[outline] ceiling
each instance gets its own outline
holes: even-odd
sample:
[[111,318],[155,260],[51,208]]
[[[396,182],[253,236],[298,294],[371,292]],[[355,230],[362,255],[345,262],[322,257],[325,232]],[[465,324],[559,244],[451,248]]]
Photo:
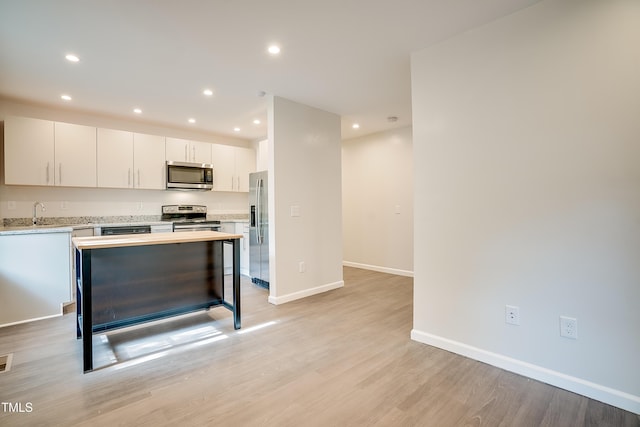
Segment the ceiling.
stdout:
[[[62,108],[68,108],[115,117],[250,139],[266,137],[266,94],[272,94],[338,114],[342,117],[342,134],[345,139],[411,124],[410,53],[533,4],[538,0],[240,0],[0,0],[0,96]],[[282,47],[279,56],[270,55],[266,48],[274,43]],[[69,52],[78,55],[80,62],[72,63],[64,58]],[[202,95],[205,88],[213,90],[213,96]],[[71,96],[71,101],[61,100],[62,93]],[[394,123],[387,120],[391,115],[399,118]],[[133,108],[141,108],[142,114],[133,113]],[[352,129],[352,123],[359,123],[360,129]]]

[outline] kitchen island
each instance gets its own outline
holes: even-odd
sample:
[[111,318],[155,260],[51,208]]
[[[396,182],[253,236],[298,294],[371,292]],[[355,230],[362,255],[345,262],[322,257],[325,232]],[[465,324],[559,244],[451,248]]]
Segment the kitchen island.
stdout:
[[[240,235],[208,231],[83,237],[73,238],[77,267],[76,275],[77,297],[77,338],[82,339],[84,373],[93,370],[93,333],[106,331],[217,306],[224,306],[233,312],[234,328],[240,329]],[[224,294],[224,243],[232,246],[233,270],[233,292],[232,303],[226,302]]]

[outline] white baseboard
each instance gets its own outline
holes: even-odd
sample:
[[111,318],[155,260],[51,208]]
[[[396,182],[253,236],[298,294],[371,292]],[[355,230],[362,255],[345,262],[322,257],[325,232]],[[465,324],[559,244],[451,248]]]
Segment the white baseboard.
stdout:
[[414,329],[410,332],[412,340],[443,349],[479,361],[573,392],[640,415],[640,397],[575,377],[495,353]]
[[62,316],[63,315],[62,310],[59,314],[55,314],[36,318],[27,319],[19,321],[1,324],[0,323],[0,328],[10,326],[21,324],[43,320]]
[[343,261],[343,266],[351,267],[369,270],[385,273],[404,276],[413,277],[414,275],[413,271],[404,270],[385,267],[371,265],[365,264],[346,261]]
[[331,283],[297,292],[277,297],[269,296],[268,302],[275,305],[283,304],[292,301],[328,291],[339,288],[344,287],[344,281],[339,281],[337,282]]

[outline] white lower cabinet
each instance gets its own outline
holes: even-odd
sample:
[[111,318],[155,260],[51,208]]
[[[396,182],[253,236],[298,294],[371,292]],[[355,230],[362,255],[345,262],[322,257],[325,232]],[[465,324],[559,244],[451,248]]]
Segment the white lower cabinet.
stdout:
[[[228,244],[223,244],[224,256],[224,275],[232,274],[233,260],[232,255],[233,257],[232,246]],[[232,222],[222,222],[220,231],[224,233],[235,234],[235,224]]]
[[244,237],[241,240],[240,270],[242,275],[249,276],[249,222],[248,221],[244,222],[235,222],[235,234],[240,234]]
[[170,223],[169,224],[157,225],[151,225],[151,233],[173,232],[173,225],[174,224]]
[[[248,222],[221,222],[221,232],[232,234],[236,234],[243,235],[243,237],[240,241],[240,271],[241,275],[249,276],[249,226]],[[232,256],[233,254],[231,245],[225,244],[224,247],[224,270],[225,274],[232,274],[233,262]]]
[[70,232],[62,233],[43,233],[4,235],[0,236],[0,272],[0,326],[30,321],[62,314],[62,305],[72,300],[70,289]]

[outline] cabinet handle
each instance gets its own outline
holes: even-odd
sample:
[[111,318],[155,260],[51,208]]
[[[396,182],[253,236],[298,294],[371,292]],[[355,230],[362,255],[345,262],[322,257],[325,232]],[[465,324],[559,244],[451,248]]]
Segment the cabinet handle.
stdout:
[[185,161],[188,161],[188,147],[185,143],[184,152],[185,152],[184,157]]
[[132,186],[131,185],[131,168],[129,168],[128,171],[128,187]]
[[62,184],[62,165],[63,164],[59,163],[59,181],[58,179],[59,184]]
[[46,184],[48,184],[50,180],[50,166],[49,162],[47,162],[46,169]]
[[195,162],[196,156],[196,148],[194,145],[192,148],[192,161]]
[[140,173],[140,169],[137,170],[138,188],[139,187],[141,186]]

